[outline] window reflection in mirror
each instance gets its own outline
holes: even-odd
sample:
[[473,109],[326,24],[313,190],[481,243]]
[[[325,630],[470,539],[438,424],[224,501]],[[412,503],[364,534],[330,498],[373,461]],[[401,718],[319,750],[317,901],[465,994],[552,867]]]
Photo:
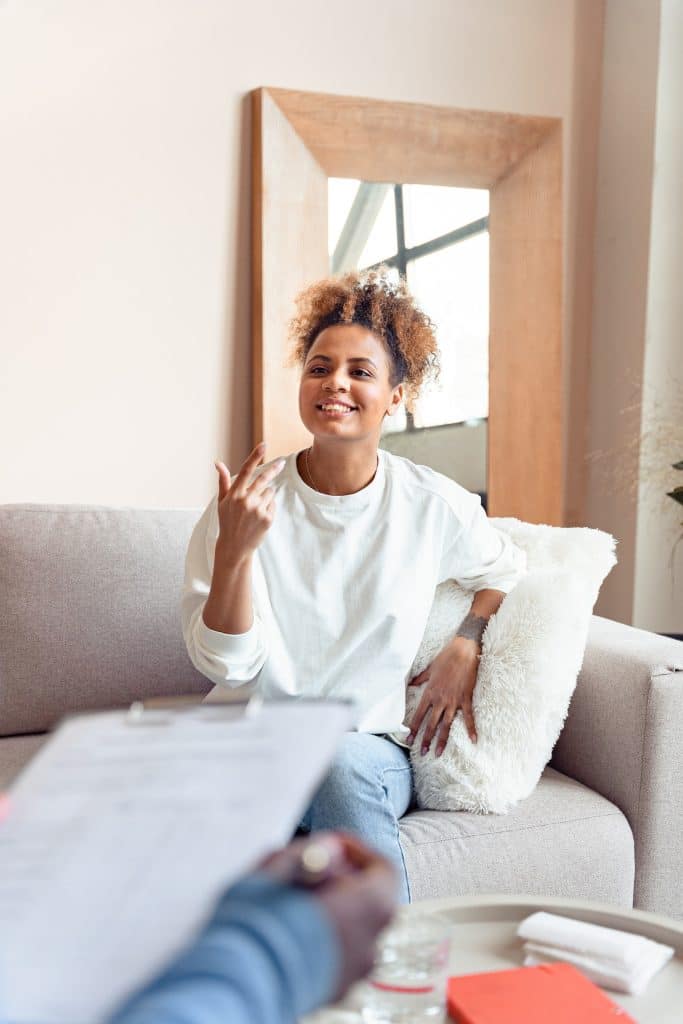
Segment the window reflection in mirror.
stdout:
[[385,421],[381,446],[421,464],[428,465],[481,495],[486,508],[488,388],[489,278],[488,190],[414,184],[393,185],[332,177],[329,181],[328,238],[331,272],[387,265],[392,274],[406,278],[410,290],[437,327],[441,367],[439,383],[425,388],[411,412],[404,409]]

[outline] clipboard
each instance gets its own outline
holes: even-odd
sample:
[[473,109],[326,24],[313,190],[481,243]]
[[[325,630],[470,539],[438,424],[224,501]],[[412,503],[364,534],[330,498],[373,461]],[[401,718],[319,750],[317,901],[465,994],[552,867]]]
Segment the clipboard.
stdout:
[[205,922],[222,892],[268,853],[288,842],[332,759],[340,738],[353,725],[351,705],[336,701],[292,700],[265,702],[253,696],[246,700],[209,704],[176,701],[134,704],[127,710],[75,715],[64,720],[9,790],[10,811],[0,829],[0,1018],[14,1024],[94,1024],[107,1018],[121,1001],[161,970],[186,945]]

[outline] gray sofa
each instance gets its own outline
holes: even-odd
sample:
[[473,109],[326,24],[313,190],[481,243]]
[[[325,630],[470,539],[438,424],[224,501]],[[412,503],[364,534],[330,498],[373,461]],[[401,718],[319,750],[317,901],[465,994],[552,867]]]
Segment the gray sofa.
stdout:
[[[481,892],[544,894],[594,899],[683,917],[683,745],[683,644],[594,616],[584,662],[567,721],[551,761],[532,796],[505,817],[414,810],[402,820],[402,836],[414,899]],[[190,664],[180,633],[179,605],[185,550],[200,510],[142,510],[84,506],[0,505],[0,788],[5,787],[44,741],[46,732],[66,712],[126,705],[137,698],[208,693],[209,683]]]

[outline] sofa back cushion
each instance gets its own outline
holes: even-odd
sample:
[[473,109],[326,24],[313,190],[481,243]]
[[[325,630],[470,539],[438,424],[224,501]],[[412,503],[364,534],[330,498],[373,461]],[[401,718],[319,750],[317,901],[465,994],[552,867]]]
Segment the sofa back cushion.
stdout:
[[207,692],[212,686],[191,664],[183,642],[180,620],[180,602],[186,548],[201,510],[153,510],[75,505],[0,505],[0,736],[43,731],[67,712],[120,706],[145,697]]

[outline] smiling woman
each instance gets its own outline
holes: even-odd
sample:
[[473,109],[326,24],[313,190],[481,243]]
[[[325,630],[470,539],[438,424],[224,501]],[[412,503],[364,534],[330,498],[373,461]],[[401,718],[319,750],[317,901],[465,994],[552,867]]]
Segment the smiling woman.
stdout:
[[409,402],[416,396],[426,377],[438,374],[438,351],[434,325],[416,304],[402,281],[397,283],[384,268],[363,274],[353,271],[315,283],[297,297],[297,314],[289,324],[293,346],[292,359],[302,367],[299,391],[299,414],[315,441],[298,462],[311,486],[328,494],[349,494],[361,489],[373,478],[378,462],[377,450],[385,417],[395,415],[407,395]]
[[[314,437],[314,445],[305,451],[305,466],[309,481],[314,489],[333,494],[352,493],[366,485],[370,478],[364,479],[363,463],[370,462],[373,476],[377,463],[376,449],[383,419],[399,407],[403,397],[403,383],[391,386],[393,371],[391,359],[384,345],[371,331],[359,324],[337,324],[323,329],[311,347],[302,374],[299,395],[299,409],[302,421]],[[356,456],[351,460],[340,452],[340,445],[347,447],[352,438],[355,442],[354,449]],[[315,467],[315,483],[311,466]]]
[[[411,805],[413,787],[408,745],[425,721],[422,746],[435,742],[437,755],[443,751],[454,716],[461,710],[473,742],[477,739],[472,707],[481,637],[488,619],[525,571],[524,554],[489,523],[478,496],[437,472],[378,447],[383,421],[437,369],[434,326],[404,287],[376,271],[323,279],[301,293],[291,325],[292,357],[300,367],[299,414],[314,444],[263,465],[264,445],[256,447],[235,477],[219,462],[219,493],[195,528],[187,555],[182,628],[192,663],[220,688],[254,683],[262,697],[323,697],[354,702],[357,731],[346,736],[330,772],[300,823],[305,830],[338,829],[354,832],[387,856],[397,869],[402,900],[411,899],[399,837],[398,821]],[[406,689],[438,584],[452,577],[473,593],[472,609],[451,640],[421,675],[422,699],[414,717],[405,725]]]

